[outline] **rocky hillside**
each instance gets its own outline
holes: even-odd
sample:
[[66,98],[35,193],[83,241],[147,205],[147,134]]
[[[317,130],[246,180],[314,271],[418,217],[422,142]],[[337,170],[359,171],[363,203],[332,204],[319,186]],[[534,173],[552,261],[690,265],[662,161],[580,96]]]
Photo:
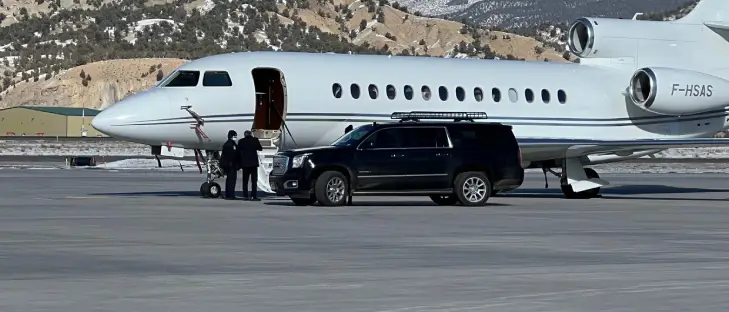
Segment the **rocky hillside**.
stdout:
[[[141,76],[153,66],[159,66],[164,75],[183,59],[193,59],[207,55],[237,51],[272,50],[322,52],[414,55],[445,57],[470,57],[532,60],[565,61],[563,42],[547,46],[532,38],[436,18],[422,17],[395,3],[391,4],[384,0],[263,0],[259,1],[185,0],[139,2],[130,0],[109,1],[93,0],[0,0],[1,25],[0,34],[0,107],[23,105],[50,105],[102,107],[131,93],[150,87],[156,81],[157,69],[152,76]],[[82,70],[91,76],[90,80],[79,76]]]
[[37,81],[20,82],[6,93],[4,102],[22,105],[51,106],[70,106],[102,109],[131,94],[150,88],[165,75],[182,64],[185,60],[175,59],[131,59],[127,60],[115,60],[103,61],[79,66],[69,70],[65,70],[52,77],[42,74]]
[[569,23],[575,19],[584,16],[623,18],[630,18],[637,12],[664,12],[695,3],[697,0],[596,0],[592,1],[576,0],[564,0],[560,1],[548,0],[522,0],[518,1],[506,0],[396,0],[401,4],[420,12],[426,16],[442,17],[454,20],[466,20],[473,23],[485,26],[495,26],[503,28],[525,27],[532,28],[542,24],[560,24]]

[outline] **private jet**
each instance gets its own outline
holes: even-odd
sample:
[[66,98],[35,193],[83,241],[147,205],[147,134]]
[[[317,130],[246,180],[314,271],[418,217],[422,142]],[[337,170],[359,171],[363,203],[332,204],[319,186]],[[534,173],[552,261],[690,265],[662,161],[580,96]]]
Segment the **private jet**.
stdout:
[[344,128],[389,121],[393,111],[470,112],[487,112],[488,121],[512,125],[521,147],[524,168],[539,168],[558,177],[565,197],[594,198],[607,183],[589,165],[622,161],[654,154],[666,149],[725,145],[729,141],[711,138],[714,134],[729,127],[729,41],[729,0],[701,0],[688,16],[674,21],[653,21],[583,17],[573,22],[568,31],[568,49],[580,58],[580,63],[443,58],[404,56],[282,52],[243,52],[208,56],[183,64],[152,88],[124,99],[105,109],[93,119],[92,126],[112,137],[148,145],[155,156],[174,149],[193,149],[206,171],[206,180],[201,187],[201,195],[218,198],[221,188],[214,180],[222,176],[216,159],[229,131],[252,129],[264,146],[257,184],[260,190],[271,192],[268,180],[272,167],[272,156],[279,150],[327,145],[344,135]]

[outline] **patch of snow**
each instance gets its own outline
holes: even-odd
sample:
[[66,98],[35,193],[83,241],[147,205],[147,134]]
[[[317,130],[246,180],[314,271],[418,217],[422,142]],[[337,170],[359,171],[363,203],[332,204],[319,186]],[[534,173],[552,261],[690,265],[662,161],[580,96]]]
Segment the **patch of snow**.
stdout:
[[[185,168],[197,168],[197,165],[195,161],[180,160],[182,161],[171,159],[162,159],[161,162],[162,167],[158,167],[158,162],[154,159],[125,159],[123,160],[116,161],[103,164],[96,164],[98,165],[94,168],[121,170],[141,170],[145,169],[152,170],[181,170],[180,167]],[[86,167],[90,169],[95,167]]]
[[[95,141],[61,141],[39,140],[0,140],[0,156],[96,156],[100,157],[109,156],[149,156],[151,155],[149,146],[139,144],[123,142]],[[193,150],[185,150],[185,156],[194,156]],[[103,162],[100,158],[97,162]]]
[[729,173],[729,164],[721,163],[615,163],[611,164],[604,164],[591,167],[599,173],[611,173],[634,174],[646,173],[675,174],[685,174],[724,173]]
[[702,158],[710,159],[725,158],[729,158],[729,147],[714,147],[710,148],[685,148],[669,149],[655,154],[656,158],[669,158],[673,159]]
[[177,25],[173,20],[167,19],[145,19],[143,20],[137,21],[133,26],[135,31],[143,31],[146,27],[164,22],[171,24],[174,26],[178,26]]
[[215,3],[211,0],[205,0],[203,4],[201,6],[197,7],[201,14],[204,14],[208,12],[214,8],[215,7]]

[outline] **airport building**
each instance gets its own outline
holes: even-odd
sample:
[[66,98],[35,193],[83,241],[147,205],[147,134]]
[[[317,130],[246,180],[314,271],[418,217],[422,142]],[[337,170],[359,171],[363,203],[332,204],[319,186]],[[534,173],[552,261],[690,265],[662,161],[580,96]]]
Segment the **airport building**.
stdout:
[[[0,110],[0,136],[20,136],[69,137],[99,137],[106,136],[91,126],[91,121],[101,110],[63,107],[19,106]],[[85,134],[81,131],[85,129]]]

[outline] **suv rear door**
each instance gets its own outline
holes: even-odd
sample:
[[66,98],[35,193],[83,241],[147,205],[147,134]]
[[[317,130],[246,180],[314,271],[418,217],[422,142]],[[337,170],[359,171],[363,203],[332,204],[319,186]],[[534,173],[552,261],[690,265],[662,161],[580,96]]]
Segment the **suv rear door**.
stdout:
[[448,176],[448,172],[451,156],[451,147],[449,143],[447,131],[444,126],[432,126],[425,125],[404,128],[407,139],[405,143],[407,164],[406,169],[406,173],[409,178],[404,186],[408,189],[419,190],[438,190],[450,188],[450,180]]

